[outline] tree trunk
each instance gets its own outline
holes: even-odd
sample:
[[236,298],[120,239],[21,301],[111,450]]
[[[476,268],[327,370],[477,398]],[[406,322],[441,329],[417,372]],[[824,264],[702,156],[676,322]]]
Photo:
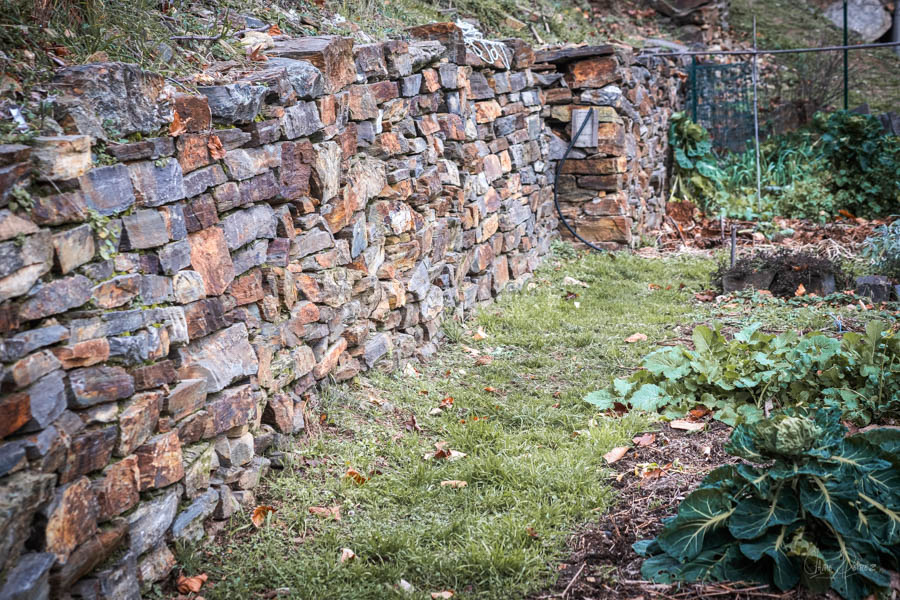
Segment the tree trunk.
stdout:
[[[891,36],[891,42],[900,42],[900,0],[895,0],[893,14],[893,22]],[[895,46],[894,50],[897,55],[900,56],[900,46]]]

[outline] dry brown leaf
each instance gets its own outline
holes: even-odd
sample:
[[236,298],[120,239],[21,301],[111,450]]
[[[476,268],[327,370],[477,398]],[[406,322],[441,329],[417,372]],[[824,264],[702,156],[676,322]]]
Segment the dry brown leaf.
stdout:
[[411,414],[409,419],[403,422],[405,429],[409,431],[414,431],[421,432],[422,430],[418,424],[416,419],[415,414]]
[[659,290],[663,288],[658,284],[653,283],[649,283],[647,288],[651,291]]
[[798,286],[794,293],[795,297],[800,297],[805,295],[806,293],[806,289],[805,287],[802,283],[798,285]]
[[265,522],[267,515],[277,511],[274,507],[267,505],[262,505],[255,508],[251,516],[251,521],[256,528],[260,528]]
[[324,518],[331,518],[337,521],[341,521],[340,506],[324,507],[313,506],[308,508],[309,513],[316,516]]
[[641,333],[636,333],[626,338],[625,337],[625,342],[630,343],[635,343],[641,341],[645,341],[649,338],[645,334]]
[[278,35],[282,35],[282,32],[277,24],[272,24],[267,31],[268,34],[272,36]]
[[352,550],[348,548],[342,548],[340,560],[342,564],[352,560],[356,558],[356,554]]
[[500,390],[491,386],[486,386],[488,387],[483,388],[485,392],[494,393],[500,393]]
[[492,356],[488,355],[482,355],[477,358],[475,362],[475,366],[483,366],[490,365],[494,360]]
[[447,446],[449,442],[443,441],[435,443],[436,452],[425,453],[424,457],[427,461],[428,459],[441,460],[446,460],[450,461],[459,459],[468,456],[464,453],[459,451],[449,449]]
[[684,419],[677,419],[670,422],[669,424],[672,429],[682,430],[692,432],[700,431],[705,428],[706,424],[702,422],[697,422]]
[[636,446],[640,447],[644,447],[652,445],[655,441],[656,435],[652,433],[646,433],[642,435],[632,439]]
[[448,480],[440,482],[441,487],[449,487],[459,489],[467,486],[467,482],[462,480]]
[[701,405],[694,408],[689,411],[690,418],[693,420],[699,419],[711,413],[711,411],[706,407]]
[[186,128],[178,112],[176,110],[173,114],[173,119],[169,127],[169,134],[174,137],[185,133]]
[[224,158],[226,154],[223,144],[217,135],[211,135],[207,144],[210,155],[213,160],[220,160]]
[[482,327],[479,326],[476,331],[472,336],[472,340],[478,341],[486,339],[488,336]]
[[693,294],[696,300],[703,302],[713,302],[716,297],[716,292],[711,290],[701,292]]
[[366,482],[369,479],[354,469],[350,468],[345,474],[344,477],[351,480],[355,483],[360,485]]
[[454,593],[451,589],[438,592],[432,592],[430,595],[433,600],[446,600],[454,597]]
[[269,59],[263,52],[265,46],[261,44],[256,46],[250,51],[248,56],[251,61],[265,62]]
[[608,464],[612,464],[616,462],[622,458],[626,454],[630,447],[623,446],[614,448],[602,456]]
[[176,582],[177,588],[180,594],[198,593],[208,578],[207,574],[203,573],[199,575],[191,577],[186,577],[182,575],[179,576]]

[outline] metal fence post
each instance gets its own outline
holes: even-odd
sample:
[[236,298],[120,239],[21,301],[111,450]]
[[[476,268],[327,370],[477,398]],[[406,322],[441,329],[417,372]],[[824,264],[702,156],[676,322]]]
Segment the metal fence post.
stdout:
[[697,106],[698,102],[697,93],[697,60],[696,56],[692,56],[691,59],[690,80],[691,88],[691,101],[692,121],[697,122]]
[[843,43],[844,47],[843,54],[843,106],[844,110],[849,110],[849,87],[848,80],[849,76],[848,55],[848,49],[846,48],[848,45],[848,0],[843,0]]

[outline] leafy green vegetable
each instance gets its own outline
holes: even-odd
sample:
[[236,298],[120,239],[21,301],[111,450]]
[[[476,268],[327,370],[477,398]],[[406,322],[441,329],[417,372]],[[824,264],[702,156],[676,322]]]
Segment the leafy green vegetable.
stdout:
[[[603,410],[611,409],[617,401],[643,411],[660,411],[669,418],[679,417],[700,404],[713,411],[715,418],[732,425],[745,421],[753,422],[761,418],[767,400],[776,408],[826,406],[840,409],[846,418],[864,424],[884,415],[900,413],[900,339],[882,322],[869,322],[864,335],[850,331],[837,340],[816,332],[799,337],[793,330],[776,336],[760,331],[759,325],[752,325],[737,333],[731,341],[726,340],[718,327],[697,326],[693,333],[693,351],[681,346],[661,348],[647,355],[642,362],[643,369],[626,378],[617,379],[604,389],[589,393],[584,400]],[[800,444],[815,438],[817,433],[803,431],[804,421],[790,426],[792,433],[782,444]]]
[[799,583],[819,593],[830,587],[849,600],[858,600],[890,585],[887,569],[897,570],[900,558],[900,430],[875,429],[847,437],[838,411],[821,409],[806,415],[790,410],[754,424],[737,426],[725,450],[754,464],[723,465],[711,473],[680,505],[676,516],[667,522],[657,539],[637,542],[633,549],[647,558],[642,567],[643,577],[659,582],[710,580],[744,580],[770,584],[786,591]]

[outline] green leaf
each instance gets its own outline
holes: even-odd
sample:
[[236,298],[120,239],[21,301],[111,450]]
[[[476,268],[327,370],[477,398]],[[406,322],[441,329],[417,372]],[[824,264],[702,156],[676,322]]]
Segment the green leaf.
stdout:
[[727,496],[721,490],[707,488],[694,491],[683,501],[678,510],[678,516],[664,528],[658,539],[660,547],[668,554],[680,560],[693,558],[700,553],[706,536],[711,532],[725,526],[725,522],[734,510]]
[[790,530],[786,525],[772,529],[756,541],[740,543],[740,550],[746,557],[758,562],[763,556],[768,556],[774,561],[774,567],[772,573],[772,579],[777,587],[782,590],[792,589],[800,579],[800,574],[795,561],[787,553],[787,543]]
[[846,545],[840,537],[841,546],[838,550],[823,550],[822,554],[827,565],[832,572],[831,581],[831,586],[847,600],[861,600],[878,588],[887,588],[890,584],[890,576],[877,566]]
[[646,411],[657,411],[664,402],[667,397],[664,391],[658,386],[654,384],[644,384],[629,398],[629,402],[634,409]]
[[696,352],[700,354],[708,353],[722,345],[718,338],[718,334],[706,326],[700,325],[693,330],[692,337]]
[[683,349],[679,347],[672,347],[655,351],[646,356],[641,365],[653,374],[658,376],[662,375],[668,380],[679,380],[690,372],[690,360],[686,357]]
[[646,559],[641,566],[641,575],[646,579],[660,583],[669,584],[673,583],[681,579],[681,563],[677,560],[667,554],[659,554]]
[[776,492],[774,497],[766,498],[752,497],[741,500],[736,506],[734,513],[728,522],[728,528],[732,535],[739,539],[752,539],[761,535],[772,526],[792,524],[798,517],[800,505],[793,491],[782,486]]
[[599,390],[588,393],[585,397],[584,401],[595,406],[596,407],[601,410],[607,410],[613,408],[614,403],[617,401],[615,397],[606,390]]
[[812,476],[803,481],[799,487],[800,501],[804,508],[811,514],[831,524],[838,533],[852,536],[857,527],[858,513],[847,501],[842,499],[854,494],[854,482],[845,480],[837,481],[826,480],[818,476]]

